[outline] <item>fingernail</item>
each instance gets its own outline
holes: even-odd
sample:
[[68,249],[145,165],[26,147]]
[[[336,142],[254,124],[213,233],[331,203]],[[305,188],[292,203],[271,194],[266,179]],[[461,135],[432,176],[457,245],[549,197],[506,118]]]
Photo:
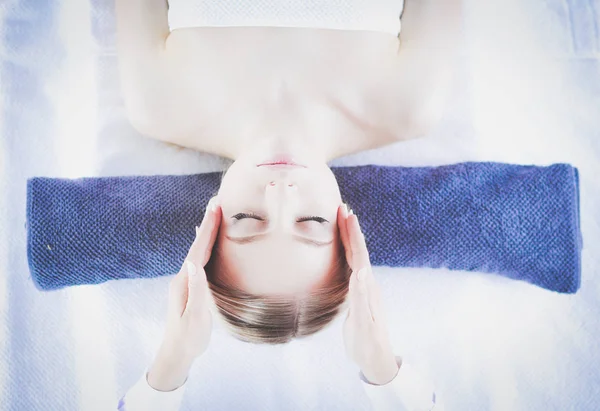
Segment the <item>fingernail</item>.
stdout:
[[219,205],[219,198],[217,197],[213,197],[213,199],[211,201],[211,210],[212,212],[216,211],[216,210]]
[[195,229],[196,235],[196,239],[199,235],[200,231],[200,227],[196,226]]
[[212,197],[207,204],[206,207],[205,211],[205,215],[208,215],[209,212],[214,212],[215,208],[214,203],[215,205],[216,197]]
[[350,209],[349,214],[349,215],[353,215],[354,213],[352,209]]
[[187,263],[188,272],[190,275],[195,277],[197,275],[197,271],[195,266],[192,262],[188,260],[186,263]]

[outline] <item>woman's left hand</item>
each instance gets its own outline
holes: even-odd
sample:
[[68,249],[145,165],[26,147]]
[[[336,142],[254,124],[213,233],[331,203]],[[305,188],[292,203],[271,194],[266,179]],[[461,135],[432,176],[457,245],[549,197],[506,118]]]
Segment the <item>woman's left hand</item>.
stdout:
[[359,366],[364,376],[370,383],[378,385],[386,384],[393,380],[399,369],[393,352],[380,303],[380,290],[374,278],[365,241],[356,215],[348,213],[346,206],[342,204],[338,211],[338,225],[348,264],[352,270],[349,286],[349,308],[347,317],[344,324],[343,333],[344,343],[347,355]]

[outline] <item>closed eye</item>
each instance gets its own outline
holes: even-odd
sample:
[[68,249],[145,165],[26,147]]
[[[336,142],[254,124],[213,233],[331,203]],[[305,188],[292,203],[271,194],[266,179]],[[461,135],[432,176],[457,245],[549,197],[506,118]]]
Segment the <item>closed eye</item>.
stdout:
[[262,221],[264,221],[265,220],[261,217],[255,214],[249,213],[251,214],[243,213],[239,213],[231,217],[237,220],[241,220],[243,219],[250,218]]
[[[261,221],[265,221],[265,219],[255,214],[251,213],[239,213],[231,217],[237,220],[241,220],[243,219],[250,218],[255,219]],[[322,224],[323,223],[328,223],[329,221],[321,217],[315,216],[309,216],[305,217],[297,218],[296,222],[300,223],[302,222],[311,221],[315,221]]]
[[328,220],[324,219],[324,218],[316,216],[313,216],[309,217],[303,217],[296,220],[297,222],[312,221],[310,220],[318,222],[322,224],[323,223],[328,222]]

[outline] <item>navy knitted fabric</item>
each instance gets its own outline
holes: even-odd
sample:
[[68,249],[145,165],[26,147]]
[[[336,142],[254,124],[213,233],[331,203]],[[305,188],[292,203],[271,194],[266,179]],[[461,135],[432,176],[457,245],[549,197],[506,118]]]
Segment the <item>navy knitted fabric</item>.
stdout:
[[[575,293],[580,285],[582,239],[580,230],[578,169],[566,164],[556,164],[546,167],[484,162],[468,162],[434,167],[399,167],[377,166],[333,167],[343,198],[360,218],[373,265],[400,267],[425,267],[493,273],[525,281],[560,293]],[[27,201],[28,260],[33,280],[40,290],[51,290],[82,284],[97,284],[113,279],[151,277],[174,274],[178,271],[195,235],[194,227],[200,224],[208,200],[219,191],[221,172],[194,175],[85,178],[81,179],[33,178],[28,181]]]

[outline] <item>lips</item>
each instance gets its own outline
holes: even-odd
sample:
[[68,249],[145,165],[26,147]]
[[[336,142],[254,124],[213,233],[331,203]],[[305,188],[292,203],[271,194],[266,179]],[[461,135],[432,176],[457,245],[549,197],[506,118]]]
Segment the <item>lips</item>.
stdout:
[[303,165],[296,163],[292,157],[288,155],[283,154],[279,154],[270,159],[266,160],[256,166],[260,167],[263,166],[273,167],[277,166],[278,167],[299,167],[306,168]]
[[279,163],[268,163],[264,164],[261,164],[256,167],[264,167],[270,169],[280,169],[285,170],[294,169],[305,168],[304,166],[295,164]]
[[268,162],[257,165],[260,166],[269,166],[280,165],[295,166],[299,166],[301,165],[291,162],[287,162],[277,161],[275,162]]
[[266,163],[284,163],[286,164],[295,163],[295,162],[291,155],[284,153],[277,153],[279,154],[275,154],[272,158],[266,159],[268,160],[264,162]]

